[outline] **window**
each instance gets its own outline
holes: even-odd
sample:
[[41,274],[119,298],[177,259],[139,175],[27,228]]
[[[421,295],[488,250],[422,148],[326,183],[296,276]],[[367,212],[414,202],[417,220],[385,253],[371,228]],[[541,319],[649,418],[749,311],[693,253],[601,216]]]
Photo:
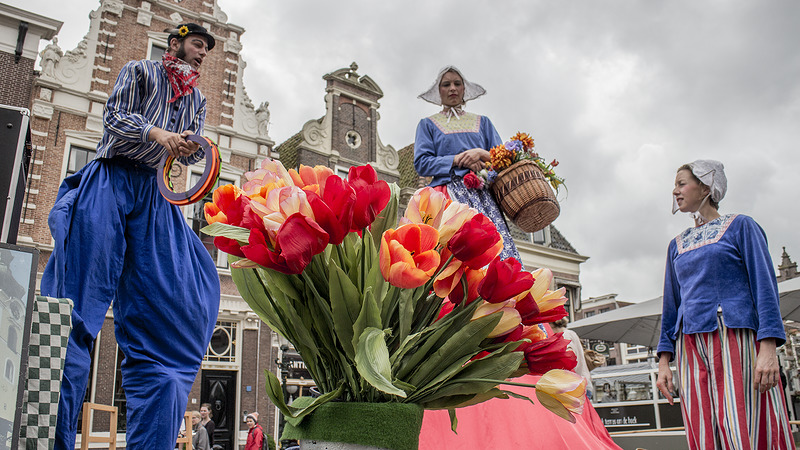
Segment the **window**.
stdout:
[[596,312],[594,311],[587,311],[584,313],[584,317],[586,318],[594,316]]
[[545,244],[545,234],[544,229],[532,233],[533,238],[533,242],[537,244]]
[[89,162],[94,159],[96,153],[96,149],[90,149],[77,146],[71,144],[69,152],[69,156],[66,173],[66,176],[72,175],[84,167]]
[[236,347],[237,323],[232,321],[218,321],[211,338],[204,361],[234,363],[236,362]]
[[335,165],[334,170],[334,174],[338,176],[344,180],[348,180],[347,179],[349,172],[349,167],[345,167],[337,165]]
[[[191,206],[192,210],[190,219],[190,225],[192,229],[200,238],[203,244],[209,252],[219,268],[228,268],[227,254],[218,250],[213,243],[213,237],[200,232],[200,230],[208,224],[205,218],[204,209],[204,204],[212,201],[212,197],[213,189],[203,200],[198,202]],[[220,178],[215,185],[214,189],[225,184],[236,184],[232,180]],[[197,183],[201,176],[199,173],[190,173],[190,180],[192,187]]]
[[14,375],[14,364],[13,362],[10,358],[6,360],[5,371],[4,373],[6,380],[13,383],[15,378]]
[[612,309],[607,307],[605,308],[601,308],[599,309],[599,313],[603,313],[607,312],[611,310]]
[[166,52],[166,47],[160,44],[153,43],[150,48],[150,52],[149,59],[158,61],[162,60],[163,56]]
[[15,327],[11,326],[8,330],[7,343],[8,347],[13,351],[17,351],[18,339],[18,331]]

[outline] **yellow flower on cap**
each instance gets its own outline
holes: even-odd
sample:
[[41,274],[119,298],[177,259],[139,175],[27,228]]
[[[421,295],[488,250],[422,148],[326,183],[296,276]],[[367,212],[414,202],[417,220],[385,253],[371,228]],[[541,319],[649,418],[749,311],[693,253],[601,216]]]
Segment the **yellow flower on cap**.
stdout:
[[178,33],[180,37],[185,37],[187,34],[188,36],[189,31],[188,27],[184,25],[179,28]]

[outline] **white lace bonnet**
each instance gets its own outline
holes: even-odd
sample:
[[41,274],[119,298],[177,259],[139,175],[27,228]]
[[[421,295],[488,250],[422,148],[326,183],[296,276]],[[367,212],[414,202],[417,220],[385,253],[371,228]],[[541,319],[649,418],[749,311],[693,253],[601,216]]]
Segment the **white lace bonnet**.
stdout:
[[[717,204],[724,198],[727,190],[727,179],[724,170],[724,166],[721,162],[714,160],[697,160],[688,164],[693,174],[703,183],[710,188],[709,195]],[[679,209],[675,198],[673,195],[673,214],[675,214]]]
[[439,92],[439,84],[444,74],[450,71],[456,72],[462,79],[464,87],[464,95],[463,100],[464,102],[475,99],[486,93],[485,89],[481,86],[475,83],[472,83],[467,80],[459,69],[451,65],[441,69],[432,86],[426,91],[417,97],[421,99],[437,105],[442,105],[441,98]]

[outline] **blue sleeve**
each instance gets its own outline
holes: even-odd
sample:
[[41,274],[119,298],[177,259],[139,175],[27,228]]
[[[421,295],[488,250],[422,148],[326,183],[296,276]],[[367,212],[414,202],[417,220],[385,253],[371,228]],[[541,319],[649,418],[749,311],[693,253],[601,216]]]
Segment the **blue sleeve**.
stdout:
[[660,353],[665,352],[672,353],[673,359],[675,352],[674,350],[675,342],[671,335],[678,319],[678,310],[681,304],[680,287],[675,273],[673,264],[677,251],[677,246],[674,238],[670,243],[668,250],[665,273],[665,278],[663,295],[661,333],[657,349],[657,353],[660,358]]
[[766,235],[762,228],[751,218],[747,216],[739,215],[736,220],[741,222],[741,227],[737,236],[737,246],[745,265],[752,297],[754,301],[758,320],[758,327],[756,337],[759,341],[766,338],[775,338],[777,347],[783,345],[786,340],[785,331],[780,311],[778,290],[776,277],[768,249]]
[[425,118],[420,121],[417,127],[414,145],[414,166],[418,174],[422,176],[445,176],[449,174],[452,167],[455,155],[438,155],[433,136],[434,131],[429,119]]
[[144,93],[146,81],[145,76],[145,69],[140,61],[132,61],[125,65],[118,76],[111,94],[106,104],[104,112],[104,122],[105,130],[118,139],[135,142],[147,142],[149,132],[154,126],[139,112],[143,110]]
[[494,147],[503,143],[503,142],[499,134],[493,124],[488,117],[482,115],[481,124],[481,131],[484,137],[486,143],[485,150],[490,150]]

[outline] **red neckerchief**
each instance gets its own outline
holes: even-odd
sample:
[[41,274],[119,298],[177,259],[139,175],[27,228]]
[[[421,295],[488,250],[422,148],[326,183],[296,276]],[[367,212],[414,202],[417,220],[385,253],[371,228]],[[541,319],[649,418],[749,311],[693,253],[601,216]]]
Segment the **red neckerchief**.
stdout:
[[166,71],[174,95],[167,103],[172,103],[180,97],[191,93],[196,85],[200,75],[198,71],[194,69],[186,62],[165,52],[162,59],[162,63]]

